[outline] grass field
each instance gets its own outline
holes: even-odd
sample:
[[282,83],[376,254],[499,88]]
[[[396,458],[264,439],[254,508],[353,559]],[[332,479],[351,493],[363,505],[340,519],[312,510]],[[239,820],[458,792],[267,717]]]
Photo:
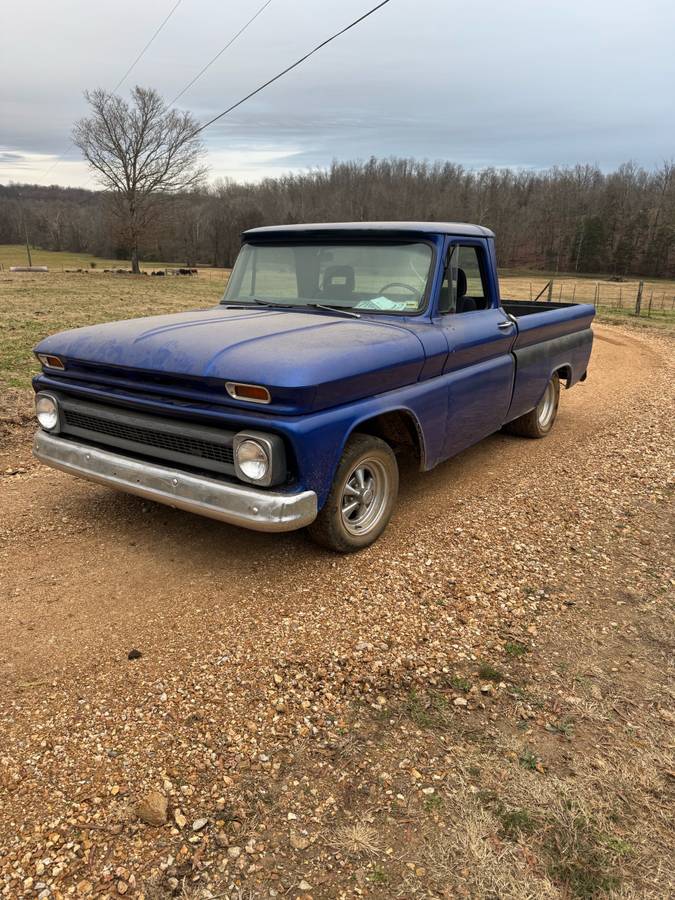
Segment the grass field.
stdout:
[[[0,320],[3,336],[0,346],[0,381],[11,387],[26,387],[30,375],[37,370],[31,350],[40,339],[59,330],[113,320],[210,306],[219,301],[230,271],[222,269],[201,269],[198,277],[136,278],[104,274],[103,267],[125,265],[121,262],[79,254],[34,251],[33,264],[50,266],[50,272],[46,274],[0,272]],[[632,322],[647,327],[675,327],[675,311],[672,307],[675,296],[675,282],[650,282],[645,285],[643,296],[643,315],[639,320],[632,314],[638,281],[616,283],[588,278],[579,279],[567,276],[556,278],[553,299],[593,302],[599,283],[600,303],[597,314],[602,321]],[[501,275],[502,296],[512,299],[525,299],[536,296],[550,278],[545,274],[506,270]],[[21,247],[0,244],[0,261],[5,268],[22,262]],[[96,267],[85,274],[61,272],[66,269],[88,268],[90,262],[96,262]],[[149,269],[167,264],[148,263],[143,266]],[[652,301],[651,317],[646,316],[650,297]]]
[[49,273],[45,275],[23,273],[15,275],[0,273],[0,324],[3,336],[0,342],[0,380],[12,387],[26,387],[31,374],[39,370],[31,351],[37,342],[49,334],[62,330],[102,322],[211,306],[218,302],[226,283],[226,274],[213,279],[184,277],[164,278]]
[[[56,274],[72,268],[98,269],[109,268],[128,268],[130,264],[129,260],[108,259],[85,253],[74,253],[63,251],[50,251],[31,248],[31,258],[33,266],[47,266]],[[0,263],[4,269],[8,269],[12,266],[24,266],[28,264],[26,249],[23,245],[0,244]],[[170,265],[185,265],[181,262],[175,263],[164,263],[153,261],[143,261],[142,268],[149,270]]]

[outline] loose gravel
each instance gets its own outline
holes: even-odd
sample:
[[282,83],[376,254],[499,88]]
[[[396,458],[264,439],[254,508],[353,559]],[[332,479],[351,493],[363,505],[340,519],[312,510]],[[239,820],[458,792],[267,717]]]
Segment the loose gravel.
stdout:
[[[427,475],[404,469],[398,514],[380,543],[357,555],[339,558],[312,547],[301,535],[267,536],[238,531],[74,480],[38,466],[29,456],[27,428],[11,421],[0,484],[3,514],[0,524],[3,636],[0,658],[0,896],[54,898],[73,896],[221,897],[480,896],[487,874],[440,874],[438,857],[416,845],[414,833],[425,815],[438,835],[453,825],[443,811],[449,784],[469,778],[464,757],[504,739],[505,721],[560,723],[559,710],[544,714],[513,690],[513,666],[526,673],[541,648],[555,646],[581,628],[619,629],[600,601],[614,589],[619,603],[655,596],[661,604],[674,583],[664,564],[673,457],[672,344],[667,340],[599,326],[588,382],[561,397],[561,412],[553,434],[542,442],[496,435]],[[528,872],[528,896],[569,896],[553,876]],[[547,767],[537,755],[507,757],[500,762],[543,778]],[[501,896],[527,896],[507,884]],[[659,544],[644,556],[658,532]]]

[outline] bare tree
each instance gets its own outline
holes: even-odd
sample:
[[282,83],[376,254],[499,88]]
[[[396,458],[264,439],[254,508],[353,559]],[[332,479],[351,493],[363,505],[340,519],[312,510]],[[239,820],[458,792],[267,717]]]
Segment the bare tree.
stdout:
[[132,272],[139,274],[139,243],[152,215],[153,202],[159,195],[169,195],[193,190],[201,185],[206,169],[200,165],[204,149],[197,133],[198,125],[189,113],[169,109],[155,89],[137,87],[132,92],[131,105],[120,97],[101,89],[84,93],[93,114],[76,122],[73,131],[73,142],[81,151],[100,182],[113,199],[113,210],[123,223],[123,230],[130,249]]

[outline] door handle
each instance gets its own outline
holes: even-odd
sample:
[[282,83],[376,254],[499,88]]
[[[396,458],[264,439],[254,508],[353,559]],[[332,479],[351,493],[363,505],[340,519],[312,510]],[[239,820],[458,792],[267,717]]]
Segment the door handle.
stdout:
[[514,324],[512,321],[508,320],[499,323],[498,326],[499,329],[504,330],[510,329]]

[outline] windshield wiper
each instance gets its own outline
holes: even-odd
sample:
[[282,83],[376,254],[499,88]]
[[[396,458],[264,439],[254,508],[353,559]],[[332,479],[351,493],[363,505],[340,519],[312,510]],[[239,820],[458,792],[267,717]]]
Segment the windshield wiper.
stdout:
[[228,308],[244,308],[249,307],[254,303],[268,308],[296,310],[302,311],[308,309],[318,309],[336,313],[348,317],[361,318],[360,314],[344,307],[334,306],[330,306],[314,302],[298,304],[288,304],[275,301],[269,301],[254,297],[249,300],[235,303],[221,304]]
[[270,301],[264,300],[253,296],[252,301],[257,304],[268,307],[283,308],[292,308],[293,304],[287,304],[275,301]]
[[283,303],[274,301],[268,301],[253,297],[246,300],[231,301],[226,303],[220,303],[226,308],[249,308],[254,304],[272,308],[282,308],[287,309],[296,308],[296,305]]
[[337,313],[348,317],[361,318],[360,314],[355,312],[348,308],[337,306],[330,306],[318,303],[308,303],[304,305],[310,308],[314,308]]

